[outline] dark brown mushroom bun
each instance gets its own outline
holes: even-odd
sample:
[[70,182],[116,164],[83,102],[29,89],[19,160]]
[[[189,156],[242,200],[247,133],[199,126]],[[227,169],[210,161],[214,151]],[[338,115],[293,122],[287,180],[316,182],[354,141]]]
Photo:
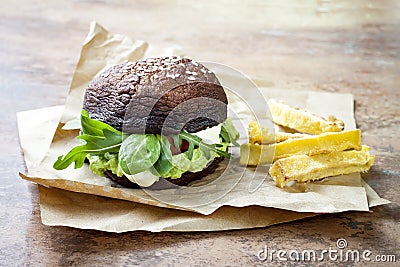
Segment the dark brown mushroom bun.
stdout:
[[82,159],[88,158],[90,170],[98,175],[105,175],[124,187],[151,186],[162,178],[173,184],[186,185],[214,171],[218,163],[224,158],[231,157],[227,152],[227,147],[239,137],[231,121],[227,117],[227,97],[223,88],[214,73],[201,64],[190,59],[172,56],[170,57],[151,58],[133,62],[127,62],[110,67],[95,77],[89,84],[85,91],[81,119],[81,135],[77,137],[83,140],[83,144],[73,149],[65,156],[60,156],[54,165],[55,169],[64,169],[74,162],[76,167],[83,166]]

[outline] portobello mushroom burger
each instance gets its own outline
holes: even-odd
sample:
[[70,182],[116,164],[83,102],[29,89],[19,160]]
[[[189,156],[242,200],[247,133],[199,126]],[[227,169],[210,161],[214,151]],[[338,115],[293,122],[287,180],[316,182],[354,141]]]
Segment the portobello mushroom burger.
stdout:
[[214,73],[201,64],[188,58],[170,57],[151,58],[119,64],[107,69],[95,77],[89,84],[84,94],[83,107],[80,119],[80,136],[81,144],[58,158],[53,167],[58,170],[64,169],[74,163],[75,168],[81,168],[87,160],[90,170],[97,175],[106,176],[124,187],[150,187],[162,178],[175,185],[186,185],[215,171],[219,162],[232,156],[227,152],[231,144],[237,145],[238,133],[232,123],[227,117],[227,97],[223,88]]

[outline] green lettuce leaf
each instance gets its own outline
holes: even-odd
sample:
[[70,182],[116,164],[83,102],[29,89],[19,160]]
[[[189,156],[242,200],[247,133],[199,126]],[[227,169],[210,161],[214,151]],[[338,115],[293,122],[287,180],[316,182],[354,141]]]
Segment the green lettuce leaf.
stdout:
[[[190,171],[191,172],[198,172],[202,170],[217,157],[220,157],[220,155],[212,151],[211,151],[209,156],[207,156],[204,150],[198,148],[193,150],[191,159],[189,155],[188,151],[172,156],[172,166],[173,166],[169,172],[164,174],[163,178],[169,178],[176,179],[181,177],[183,173]],[[221,143],[217,150],[225,152],[230,143]]]

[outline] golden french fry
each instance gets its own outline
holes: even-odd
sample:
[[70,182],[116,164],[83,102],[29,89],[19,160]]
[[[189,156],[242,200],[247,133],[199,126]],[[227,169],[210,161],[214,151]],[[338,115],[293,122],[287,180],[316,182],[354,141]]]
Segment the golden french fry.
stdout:
[[305,134],[297,133],[275,132],[275,134],[271,133],[269,129],[265,127],[263,127],[258,123],[254,121],[250,122],[248,127],[249,141],[250,144],[266,144],[279,143],[285,141],[289,139],[294,139],[301,138],[309,136],[310,135]]
[[274,135],[270,132],[268,128],[260,126],[260,124],[255,121],[251,121],[248,126],[249,142],[251,144],[267,144],[274,143],[275,141]]
[[268,101],[268,105],[274,122],[280,125],[288,127],[295,130],[303,133],[314,134],[320,134],[326,132],[341,132],[344,128],[344,124],[341,120],[334,117],[335,116],[330,116],[326,119],[322,117],[312,114],[302,109],[294,108],[280,102],[275,101],[273,98]]
[[240,148],[240,163],[243,165],[251,165],[268,164],[278,159],[294,155],[304,154],[305,155],[314,155],[323,153],[327,153],[352,149],[361,150],[361,131],[358,129],[349,131],[328,133],[296,139],[290,139],[280,143],[266,145],[248,144],[242,144]]
[[248,165],[253,166],[272,163],[274,159],[275,145],[275,144],[266,145],[250,144],[242,144],[240,147],[240,164],[243,165]]
[[269,170],[270,175],[272,176],[277,186],[282,188],[290,181],[306,182],[321,179],[326,177],[352,173],[357,172],[365,172],[369,170],[374,161],[374,157],[369,154],[369,146],[362,146],[362,150],[336,151],[331,153],[314,155],[310,156],[304,155],[296,155],[277,160],[271,167]]

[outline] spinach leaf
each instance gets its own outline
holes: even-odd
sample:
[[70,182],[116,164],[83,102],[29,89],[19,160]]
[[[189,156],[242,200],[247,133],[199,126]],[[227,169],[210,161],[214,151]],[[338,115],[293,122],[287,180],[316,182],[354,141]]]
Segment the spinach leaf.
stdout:
[[160,156],[161,145],[157,137],[153,134],[131,134],[123,141],[120,148],[118,157],[119,159],[119,163],[122,169],[126,174],[131,175],[139,173],[149,169],[153,166]]
[[160,156],[154,165],[154,169],[158,172],[154,175],[158,175],[163,177],[168,173],[169,173],[173,166],[172,165],[172,153],[170,147],[171,144],[165,136],[158,135],[161,146]]

